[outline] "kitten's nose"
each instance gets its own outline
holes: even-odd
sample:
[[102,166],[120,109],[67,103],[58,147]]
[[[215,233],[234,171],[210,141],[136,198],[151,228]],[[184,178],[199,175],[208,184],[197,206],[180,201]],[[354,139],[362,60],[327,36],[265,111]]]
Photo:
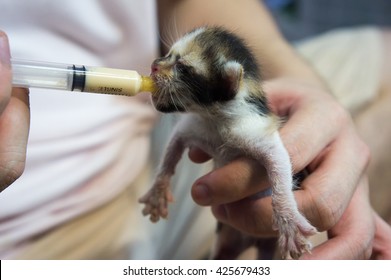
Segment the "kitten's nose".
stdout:
[[159,65],[155,62],[153,62],[151,66],[151,74],[156,74],[159,70],[160,69]]

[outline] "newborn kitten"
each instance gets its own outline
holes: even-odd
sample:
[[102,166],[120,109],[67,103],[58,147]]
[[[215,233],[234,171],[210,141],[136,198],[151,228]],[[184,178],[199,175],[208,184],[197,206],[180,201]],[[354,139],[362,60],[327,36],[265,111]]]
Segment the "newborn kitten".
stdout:
[[[139,201],[145,204],[143,215],[150,215],[151,221],[156,222],[161,218],[166,218],[168,214],[168,205],[173,199],[170,187],[170,179],[174,173],[175,167],[187,147],[198,146],[213,157],[216,167],[220,167],[241,156],[253,158],[265,166],[271,185],[274,229],[279,231],[279,245],[284,258],[288,254],[293,258],[298,258],[304,252],[310,250],[310,242],[305,238],[316,233],[316,229],[307,221],[299,211],[292,191],[293,185],[291,164],[289,156],[279,136],[279,122],[277,117],[270,111],[265,94],[262,90],[260,71],[255,58],[243,41],[233,34],[219,27],[202,27],[188,33],[174,44],[167,55],[153,62],[151,75],[158,89],[151,97],[156,109],[164,113],[175,112],[186,112],[178,123],[168,146],[155,181],[151,189]],[[228,225],[219,225],[217,244],[223,244],[222,239],[232,239],[234,228],[224,229]],[[215,258],[227,258],[222,252],[228,248],[218,248],[214,254]],[[232,235],[224,237],[224,233]],[[249,240],[247,235],[244,239]]]

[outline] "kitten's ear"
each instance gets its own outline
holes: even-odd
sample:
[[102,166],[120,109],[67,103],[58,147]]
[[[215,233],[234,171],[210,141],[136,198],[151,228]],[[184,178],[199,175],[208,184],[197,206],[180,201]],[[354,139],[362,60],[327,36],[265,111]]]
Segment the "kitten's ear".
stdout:
[[243,78],[243,68],[241,64],[235,61],[229,61],[224,64],[223,73],[223,75],[225,79],[228,84],[230,91],[232,91],[235,95],[238,91]]

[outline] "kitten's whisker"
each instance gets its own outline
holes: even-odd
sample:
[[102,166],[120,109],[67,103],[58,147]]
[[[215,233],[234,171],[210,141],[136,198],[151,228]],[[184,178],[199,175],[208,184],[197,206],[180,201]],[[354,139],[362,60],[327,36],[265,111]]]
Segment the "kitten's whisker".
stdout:
[[183,103],[183,99],[179,92],[175,92],[174,95],[175,93],[175,98],[177,99],[179,104],[186,110],[184,111],[187,111],[187,107],[185,103],[184,101]]

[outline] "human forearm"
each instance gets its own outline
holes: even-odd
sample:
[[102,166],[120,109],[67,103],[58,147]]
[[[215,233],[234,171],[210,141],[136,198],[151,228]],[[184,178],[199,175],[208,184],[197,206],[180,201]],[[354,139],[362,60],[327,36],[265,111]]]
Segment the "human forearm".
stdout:
[[159,0],[159,14],[160,30],[162,38],[172,38],[173,36],[180,36],[194,27],[205,25],[217,25],[222,26],[235,32],[245,39],[248,44],[253,50],[256,57],[259,63],[264,69],[263,74],[265,79],[280,77],[286,77],[297,78],[312,83],[323,85],[323,82],[307,63],[302,59],[282,36],[265,6],[258,0],[246,0],[240,1],[230,0],[226,1],[220,0]]

